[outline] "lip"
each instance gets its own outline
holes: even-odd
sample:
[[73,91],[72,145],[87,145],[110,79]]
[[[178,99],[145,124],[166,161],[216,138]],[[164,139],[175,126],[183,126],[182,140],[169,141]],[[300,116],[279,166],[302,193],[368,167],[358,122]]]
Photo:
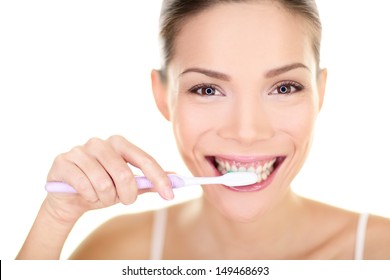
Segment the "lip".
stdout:
[[255,162],[268,161],[276,158],[275,167],[273,171],[266,180],[250,185],[246,186],[234,187],[230,187],[223,185],[222,186],[227,189],[231,191],[240,192],[254,192],[263,190],[267,188],[272,182],[277,173],[280,168],[286,157],[286,156],[275,155],[269,156],[245,156],[237,155],[239,156],[233,155],[217,155],[213,156],[206,156],[206,159],[212,167],[214,172],[215,176],[221,176],[221,174],[216,167],[215,162],[215,157],[222,159],[244,163],[249,164],[247,163]]

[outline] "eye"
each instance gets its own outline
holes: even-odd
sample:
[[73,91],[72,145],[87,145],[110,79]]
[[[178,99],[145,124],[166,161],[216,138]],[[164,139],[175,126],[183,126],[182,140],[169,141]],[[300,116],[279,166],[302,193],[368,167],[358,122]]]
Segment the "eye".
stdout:
[[282,82],[273,87],[272,91],[268,94],[271,95],[288,95],[301,91],[303,88],[303,86],[298,83],[291,81],[286,81]]
[[216,86],[209,84],[200,84],[202,85],[197,85],[193,87],[188,91],[191,93],[196,94],[202,96],[223,96],[223,95],[216,87]]

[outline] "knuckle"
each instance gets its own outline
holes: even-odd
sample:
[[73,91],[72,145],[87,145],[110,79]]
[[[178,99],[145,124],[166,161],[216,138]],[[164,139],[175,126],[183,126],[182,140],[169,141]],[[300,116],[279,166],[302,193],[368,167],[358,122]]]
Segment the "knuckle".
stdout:
[[123,142],[124,141],[124,137],[119,135],[114,135],[110,136],[107,140],[109,142],[114,146],[118,145],[118,144]]
[[84,154],[85,154],[84,150],[82,146],[76,146],[67,152],[59,154],[54,158],[54,164],[62,164],[66,162],[73,162]]
[[112,135],[107,139],[110,141],[119,141],[123,140],[123,136],[119,135]]
[[48,174],[47,179],[48,181],[55,180],[55,178],[62,175],[63,173],[64,168],[69,164],[69,161],[67,159],[65,154],[60,154],[55,157],[52,164]]
[[67,161],[67,155],[66,153],[62,153],[60,154],[55,157],[53,163],[54,161],[54,164],[60,163],[66,161]]
[[76,162],[85,158],[88,153],[86,151],[84,147],[80,146],[75,146],[68,152],[63,155],[63,158],[68,161],[72,162]]
[[117,176],[118,179],[117,180],[122,183],[129,184],[131,183],[134,177],[130,171],[131,170],[124,169],[123,170],[119,170]]
[[102,146],[103,142],[100,138],[94,137],[90,139],[89,139],[85,145],[87,147],[93,149],[97,148]]
[[75,181],[75,186],[79,192],[84,193],[82,192],[86,192],[91,188],[89,180],[83,176],[79,176]]
[[100,191],[103,192],[107,192],[111,190],[114,187],[112,181],[109,179],[103,178],[101,178],[97,180],[97,184],[96,188]]
[[79,155],[84,153],[84,150],[82,146],[76,146],[72,148],[69,153],[76,154],[74,155]]

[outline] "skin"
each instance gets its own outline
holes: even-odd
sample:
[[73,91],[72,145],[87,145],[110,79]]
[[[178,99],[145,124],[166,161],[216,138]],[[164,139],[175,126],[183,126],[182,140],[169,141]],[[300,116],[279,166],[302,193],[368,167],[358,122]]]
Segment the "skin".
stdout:
[[[166,83],[162,82],[157,71],[152,71],[152,85],[157,106],[166,119],[171,121],[179,150],[185,163],[195,176],[214,176],[216,171],[205,156],[243,157],[247,160],[256,157],[268,157],[283,156],[284,160],[267,188],[251,192],[236,192],[221,186],[203,186],[204,194],[201,198],[171,207],[168,211],[168,223],[163,257],[169,259],[353,259],[358,214],[336,208],[300,197],[292,192],[290,183],[301,168],[310,149],[314,125],[323,102],[327,70],[318,70],[311,45],[311,38],[304,20],[271,3],[217,5],[186,21],[176,39],[174,56],[168,67]],[[26,241],[18,255],[19,259],[58,259],[63,245],[74,224],[86,211],[107,207],[117,203],[132,204],[140,193],[137,189],[127,162],[139,168],[154,182],[156,192],[166,199],[173,199],[173,194],[165,173],[152,157],[120,136],[114,136],[107,140],[92,139],[87,143],[57,157],[48,175],[48,181],[66,181],[78,190],[78,195],[48,194]],[[116,217],[93,232],[70,257],[76,259],[148,259],[153,217],[152,211],[139,214]],[[367,259],[390,259],[390,224],[387,219],[371,216],[368,223],[365,253]],[[202,95],[207,87],[193,89],[200,84],[211,84],[215,89],[212,96]],[[294,81],[287,87],[291,94],[278,94],[284,81]]]

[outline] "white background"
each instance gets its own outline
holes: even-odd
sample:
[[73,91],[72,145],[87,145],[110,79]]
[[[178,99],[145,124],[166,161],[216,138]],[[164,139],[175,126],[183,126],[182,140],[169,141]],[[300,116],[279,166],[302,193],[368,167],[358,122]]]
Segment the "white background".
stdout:
[[[164,120],[155,107],[151,92],[149,77],[151,68],[159,68],[159,48],[157,38],[160,1],[74,1],[0,1],[0,165],[1,191],[0,196],[1,214],[0,259],[14,259],[26,236],[45,195],[44,186],[47,173],[55,156],[85,142],[92,137],[106,138],[113,134],[121,134],[154,156],[165,169],[188,174],[176,150],[170,124]],[[319,117],[312,151],[302,171],[293,183],[293,188],[302,195],[341,207],[361,212],[366,211],[390,218],[389,192],[389,169],[386,158],[390,155],[388,125],[390,114],[389,66],[390,62],[388,32],[390,21],[385,0],[357,1],[350,0],[336,1],[318,0],[324,31],[322,50],[322,66],[329,69],[328,85],[324,107]],[[67,257],[79,242],[94,228],[114,215],[163,206],[167,203],[152,194],[141,196],[133,206],[119,206],[88,213],[77,223],[64,248],[63,258]],[[187,188],[177,192],[178,201],[200,194],[199,188]]]

